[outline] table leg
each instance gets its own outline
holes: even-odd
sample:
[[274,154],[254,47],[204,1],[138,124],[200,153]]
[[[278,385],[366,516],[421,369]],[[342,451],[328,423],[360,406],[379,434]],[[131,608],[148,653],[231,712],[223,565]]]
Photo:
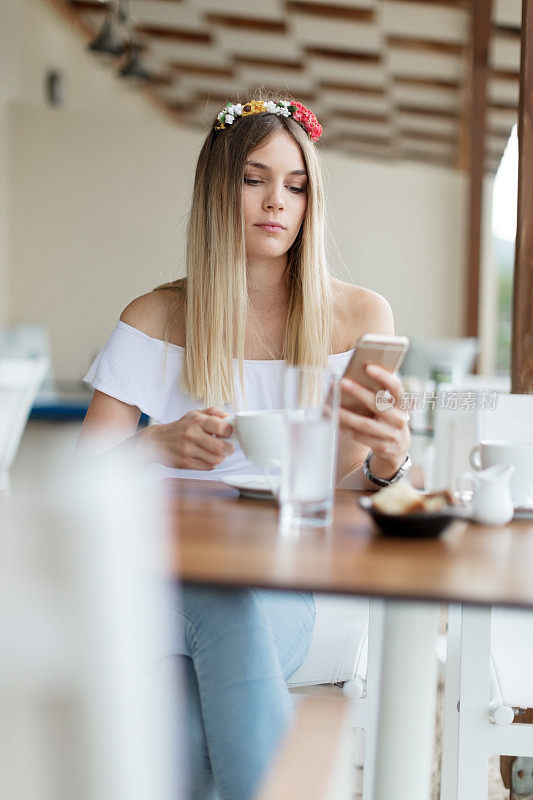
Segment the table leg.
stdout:
[[437,678],[437,661],[435,648],[438,626],[439,603],[421,603],[386,600],[384,606],[382,654],[374,779],[374,800],[425,800],[429,799],[433,749]]

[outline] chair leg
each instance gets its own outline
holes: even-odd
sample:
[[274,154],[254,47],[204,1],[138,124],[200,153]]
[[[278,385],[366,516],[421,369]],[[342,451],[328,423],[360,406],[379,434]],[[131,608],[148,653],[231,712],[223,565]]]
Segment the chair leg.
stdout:
[[458,707],[460,694],[461,642],[461,606],[457,604],[450,604],[448,608],[447,643],[444,696],[442,743],[442,754],[440,800],[456,800],[457,794],[457,769],[459,730],[459,714]]
[[488,760],[491,744],[491,723],[489,717],[490,689],[490,674],[491,607],[477,608],[464,606],[462,612],[461,637],[461,663],[458,756],[457,763],[458,785],[457,800],[471,800],[475,797],[484,800],[488,794]]
[[357,692],[352,692],[353,704],[350,726],[354,728],[362,728],[364,732],[364,758],[362,796],[363,800],[372,800],[374,793],[374,780],[377,737],[377,725],[379,709],[379,697],[381,678],[381,663],[384,616],[384,601],[379,599],[370,599],[369,606],[366,694],[365,698],[359,698]]

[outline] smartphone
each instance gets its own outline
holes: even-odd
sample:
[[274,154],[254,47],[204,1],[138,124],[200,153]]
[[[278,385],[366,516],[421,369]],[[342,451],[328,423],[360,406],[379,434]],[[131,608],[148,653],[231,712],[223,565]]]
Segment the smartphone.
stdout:
[[[345,370],[343,377],[351,378],[356,380],[368,388],[375,392],[383,388],[380,384],[369,376],[364,369],[367,364],[375,364],[383,367],[394,374],[399,369],[409,347],[408,337],[367,334],[359,338],[354,347],[354,352]],[[370,415],[368,409],[357,408],[355,401],[347,406],[360,413]]]

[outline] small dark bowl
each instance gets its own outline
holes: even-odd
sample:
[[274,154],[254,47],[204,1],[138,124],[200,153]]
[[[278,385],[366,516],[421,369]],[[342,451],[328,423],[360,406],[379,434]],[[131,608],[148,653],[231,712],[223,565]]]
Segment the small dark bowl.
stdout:
[[448,505],[438,511],[428,512],[416,512],[405,514],[385,514],[375,509],[371,496],[364,496],[358,500],[359,505],[372,516],[377,525],[385,535],[396,538],[410,538],[427,539],[436,538],[454,521],[459,519],[466,520],[466,513],[464,508]]

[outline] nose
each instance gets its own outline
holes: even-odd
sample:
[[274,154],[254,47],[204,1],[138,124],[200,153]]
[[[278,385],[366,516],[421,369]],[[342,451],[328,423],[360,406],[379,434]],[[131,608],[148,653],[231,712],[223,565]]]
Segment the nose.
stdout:
[[265,209],[270,209],[283,210],[285,206],[284,200],[283,199],[282,186],[272,183],[264,199],[264,205]]

